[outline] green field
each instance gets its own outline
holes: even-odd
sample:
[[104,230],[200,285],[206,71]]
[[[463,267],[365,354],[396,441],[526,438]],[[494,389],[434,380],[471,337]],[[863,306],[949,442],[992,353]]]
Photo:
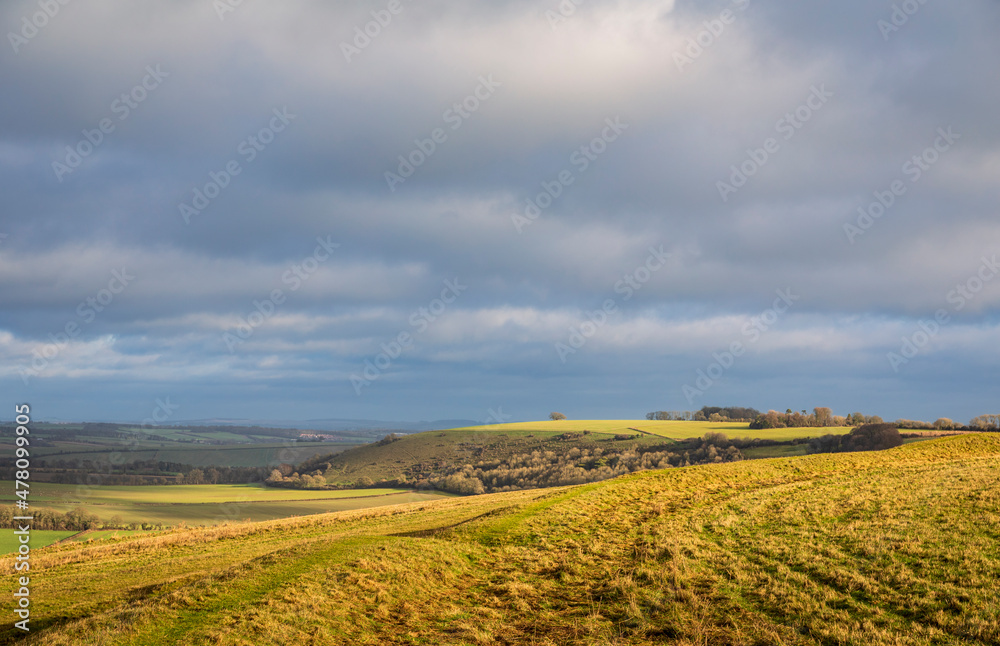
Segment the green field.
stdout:
[[[74,530],[67,531],[57,530],[31,530],[29,546],[32,549],[39,549],[50,545],[58,541],[66,539],[78,533]],[[7,554],[17,552],[20,545],[19,537],[12,533],[16,530],[9,528],[0,528],[0,554]]]
[[559,420],[489,425],[456,429],[450,431],[466,431],[544,433],[557,433],[590,431],[594,433],[615,434],[642,433],[670,439],[689,439],[701,437],[710,432],[724,434],[731,438],[768,439],[782,441],[793,439],[817,437],[828,434],[847,434],[852,427],[809,427],[751,430],[748,423],[630,420]]
[[[331,491],[272,488],[257,484],[237,485],[98,486],[90,487],[44,483],[33,483],[30,498],[33,506],[63,513],[82,507],[103,522],[161,524],[167,526],[186,525],[209,525],[246,520],[259,521],[405,503],[439,500],[450,495],[439,492],[418,492],[402,489],[371,489]],[[13,503],[12,486],[5,486],[2,502]]]
[[[929,440],[881,452],[828,454],[651,471],[588,485],[477,496],[296,519],[182,531],[94,544],[62,543],[32,557],[41,574],[33,588],[33,633],[26,641],[7,624],[0,639],[51,646],[176,644],[267,645],[315,644],[594,645],[867,645],[995,644],[1000,642],[1000,607],[996,603],[1000,565],[1000,436],[981,434]],[[9,557],[0,560],[3,573],[11,572]]]
[[[121,538],[141,535],[150,533],[140,530],[133,531],[125,530],[96,530],[80,532],[76,530],[31,530],[29,546],[33,550],[43,548],[63,540],[74,542],[92,541],[107,538]],[[14,529],[0,528],[0,555],[17,552],[20,545],[18,537],[13,534]]]

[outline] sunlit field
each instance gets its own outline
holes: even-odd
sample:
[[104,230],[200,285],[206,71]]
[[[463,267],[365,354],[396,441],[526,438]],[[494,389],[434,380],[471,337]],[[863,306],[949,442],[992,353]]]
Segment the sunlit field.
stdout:
[[[258,484],[228,485],[108,486],[85,487],[47,483],[34,483],[30,492],[33,506],[63,513],[80,508],[105,523],[174,526],[183,523],[190,525],[211,525],[244,520],[259,521],[405,503],[438,500],[451,495],[440,492],[417,492],[404,489],[368,489],[332,491],[273,488]],[[13,503],[12,488],[8,488],[6,503]]]
[[808,438],[831,434],[846,434],[852,427],[811,427],[751,430],[748,423],[641,420],[548,420],[544,421],[478,426],[452,430],[469,431],[467,430],[506,432],[580,432],[589,431],[597,433],[625,434],[638,432],[670,439],[689,439],[701,437],[710,432],[724,434],[731,438],[771,439],[780,441],[798,438]]
[[[35,556],[39,575],[33,585],[38,630],[22,643],[56,646],[140,644],[542,644],[546,645],[677,644],[848,644],[867,645],[994,644],[1000,641],[1000,609],[995,602],[1000,571],[1000,436],[968,435],[924,441],[881,452],[828,454],[649,471],[589,485],[476,496],[286,520],[190,530],[86,544],[62,543]],[[9,556],[0,566],[11,572]]]

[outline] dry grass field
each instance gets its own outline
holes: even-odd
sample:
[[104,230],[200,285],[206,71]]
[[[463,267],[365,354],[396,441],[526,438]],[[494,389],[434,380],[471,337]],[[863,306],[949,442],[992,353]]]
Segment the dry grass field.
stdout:
[[731,438],[743,438],[766,439],[781,441],[799,438],[810,438],[828,434],[846,434],[852,427],[806,427],[751,430],[748,423],[648,420],[548,420],[544,421],[499,424],[453,429],[451,431],[489,431],[501,433],[558,433],[587,431],[604,434],[620,434],[639,433],[677,440],[697,438],[709,433],[721,433]]
[[[32,555],[32,632],[27,637],[7,627],[2,642],[53,646],[211,644],[236,646],[350,644],[607,645],[616,644],[860,645],[1000,644],[1000,436],[981,434],[929,440],[882,452],[817,455],[652,471],[576,487],[512,492],[301,518],[53,546]],[[2,565],[4,573],[12,572],[10,557]]]

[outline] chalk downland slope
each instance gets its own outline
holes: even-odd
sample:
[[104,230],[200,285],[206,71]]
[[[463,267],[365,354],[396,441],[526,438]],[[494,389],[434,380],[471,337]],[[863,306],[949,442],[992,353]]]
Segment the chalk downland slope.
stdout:
[[394,442],[378,442],[354,448],[335,455],[318,457],[299,466],[303,474],[318,468],[329,482],[344,485],[354,484],[366,477],[376,483],[384,480],[392,482],[404,475],[410,482],[445,473],[450,467],[505,460],[537,451],[553,451],[560,453],[576,448],[582,450],[599,448],[605,451],[646,450],[655,447],[669,448],[670,443],[700,438],[709,433],[720,433],[732,438],[747,438],[783,441],[849,432],[851,427],[806,428],[751,430],[748,423],[729,423],[631,420],[562,420],[477,426],[407,435]]
[[[1000,642],[1000,606],[996,605],[1000,567],[1000,436],[983,434],[936,439],[875,453],[819,455],[652,471],[583,486],[475,496],[444,501],[100,542],[90,545],[62,544],[32,555],[32,632],[27,638],[8,628],[1,639],[48,646],[91,644],[223,644],[227,645],[354,644],[746,644],[994,644]],[[10,557],[0,567],[12,573]]]

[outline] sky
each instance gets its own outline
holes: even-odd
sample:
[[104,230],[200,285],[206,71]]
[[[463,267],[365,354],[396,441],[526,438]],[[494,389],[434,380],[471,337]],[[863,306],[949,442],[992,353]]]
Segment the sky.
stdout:
[[371,2],[184,0],[168,2],[17,0],[0,5],[0,191],[0,407],[29,402],[38,420],[236,419],[533,420],[557,410],[572,418],[640,418],[651,411],[735,405],[777,410],[814,408],[932,421],[998,412],[996,377],[1000,354],[1000,122],[997,118],[1000,2],[880,2],[564,0],[378,0]]

